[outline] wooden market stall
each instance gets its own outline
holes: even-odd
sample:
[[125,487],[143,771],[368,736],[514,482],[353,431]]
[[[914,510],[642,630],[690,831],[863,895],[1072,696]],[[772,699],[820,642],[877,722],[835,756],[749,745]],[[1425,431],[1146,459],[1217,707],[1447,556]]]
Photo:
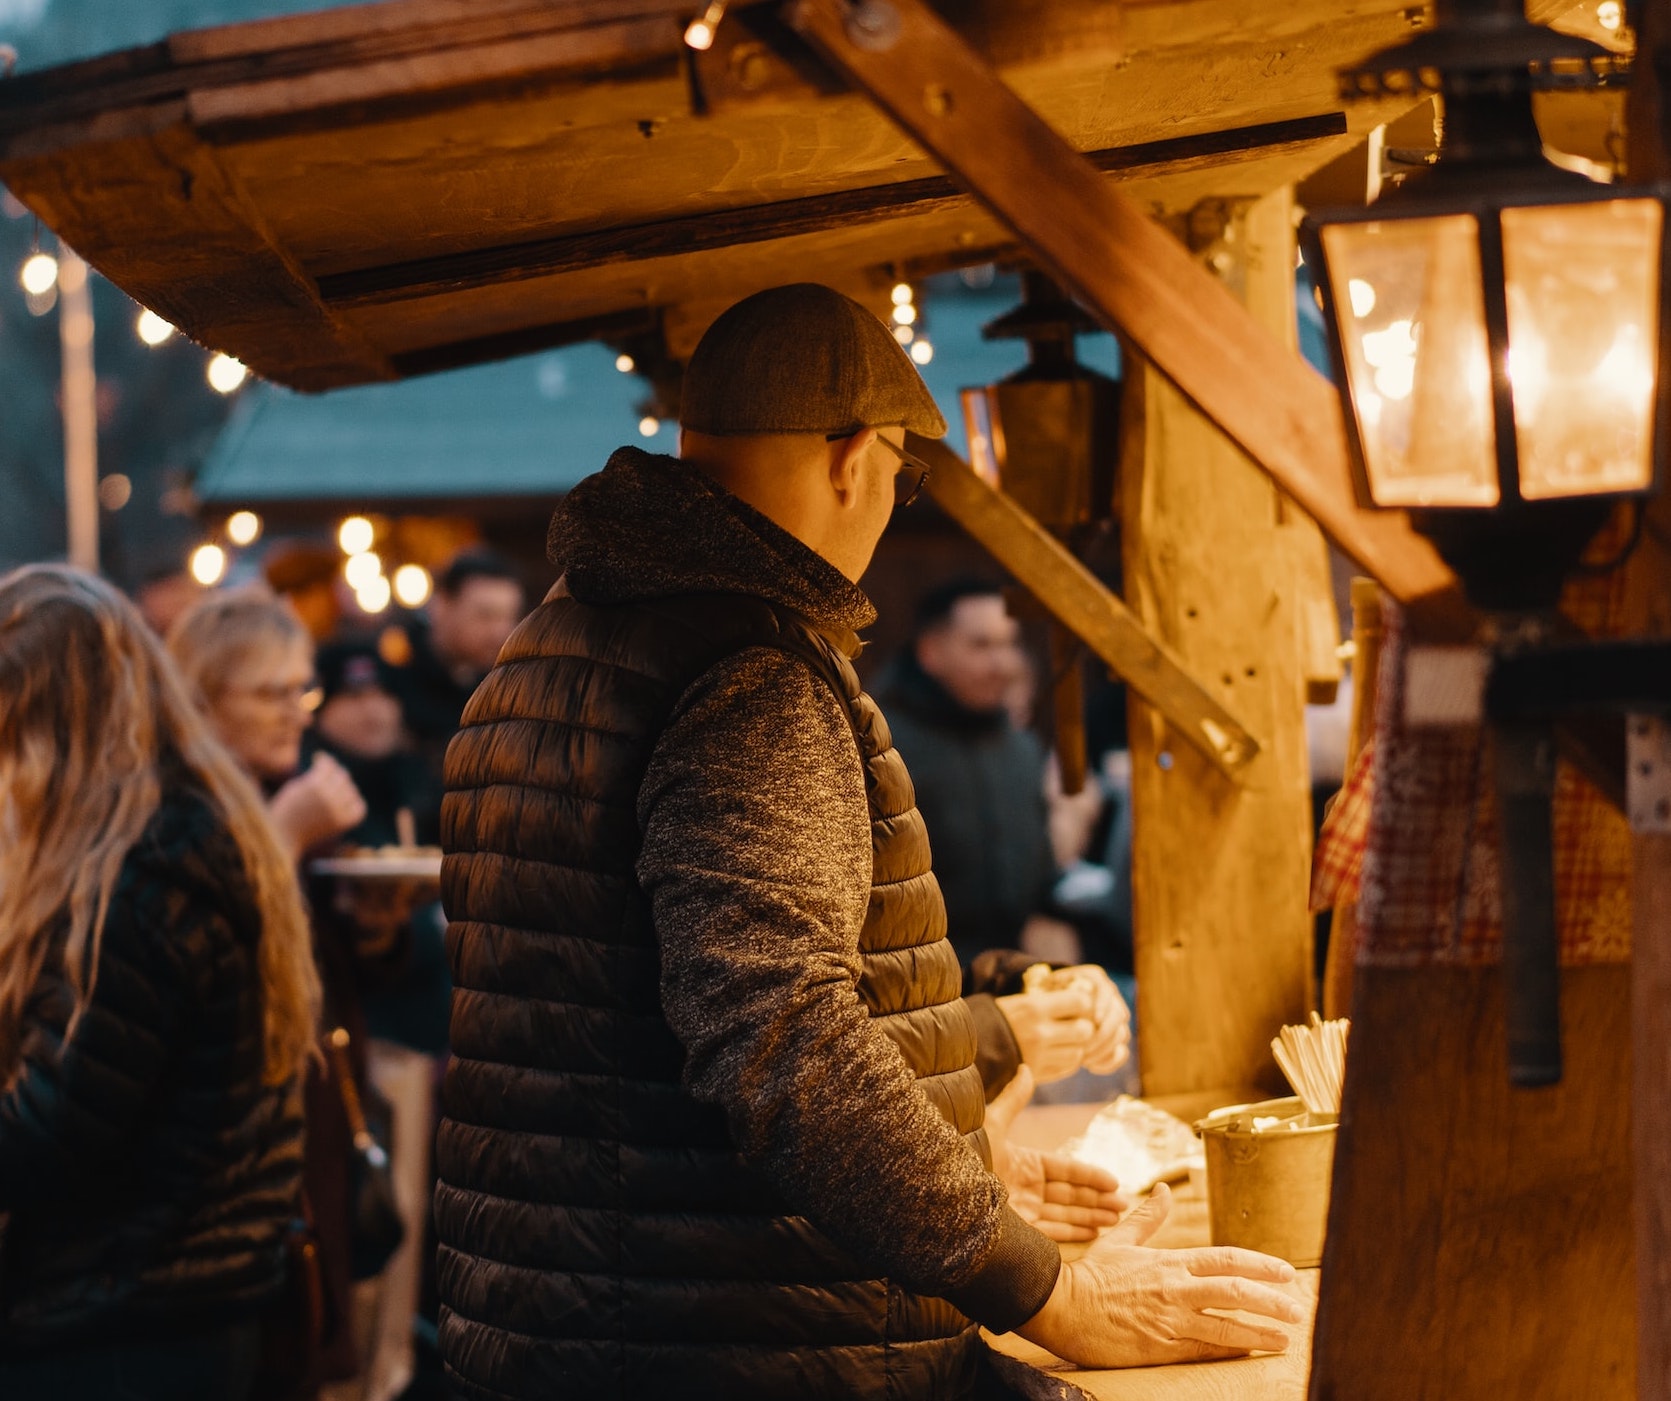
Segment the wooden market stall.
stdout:
[[[1409,94],[1341,105],[1334,71],[1419,29],[1426,12],[1399,0],[999,0],[734,3],[705,53],[682,44],[691,0],[394,0],[177,36],[147,48],[0,83],[0,179],[91,265],[190,335],[295,390],[328,391],[601,338],[676,365],[723,306],[764,286],[814,276],[881,307],[893,283],[992,259],[1041,265],[1122,338],[1129,353],[1118,498],[1126,586],[1116,597],[1016,503],[941,446],[927,443],[939,503],[1131,688],[1141,1056],[1147,1092],[1223,1102],[1277,1083],[1267,1043],[1312,1005],[1304,698],[1337,670],[1322,533],[1384,590],[1423,637],[1465,638],[1473,621],[1447,568],[1400,515],[1359,509],[1335,391],[1293,353],[1294,187],[1415,107]],[[1375,968],[1353,991],[1358,1020],[1310,1395],[1329,1398],[1629,1395],[1637,1335],[1664,1340],[1667,1299],[1632,1291],[1626,973],[1617,948],[1573,978],[1568,1083],[1542,1098],[1515,1097],[1491,1057],[1502,1012],[1480,967]],[[1294,1358],[1144,1379],[1082,1379],[1098,1395],[1299,1397],[1307,1384]],[[1595,160],[1616,146],[1616,97],[1546,102],[1545,138]],[[1533,14],[1618,46],[1597,4],[1536,0]],[[1663,1221],[1644,1213],[1657,1270],[1668,1270]],[[1671,1379],[1644,1369],[1641,1396],[1671,1396]],[[1664,565],[1649,551],[1632,578]]]

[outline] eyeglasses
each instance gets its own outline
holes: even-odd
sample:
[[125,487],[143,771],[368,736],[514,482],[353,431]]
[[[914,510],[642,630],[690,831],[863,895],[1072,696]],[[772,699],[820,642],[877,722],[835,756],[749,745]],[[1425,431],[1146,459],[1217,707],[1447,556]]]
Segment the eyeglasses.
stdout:
[[[878,433],[876,442],[891,452],[900,460],[901,466],[895,477],[895,509],[909,507],[921,496],[933,469],[929,464]],[[863,430],[857,428],[827,435],[827,441],[833,442],[848,438]]]
[[297,707],[310,712],[318,708],[323,694],[318,682],[313,679],[306,682],[265,684],[248,686],[235,685],[226,688],[227,693],[244,695],[272,707]]

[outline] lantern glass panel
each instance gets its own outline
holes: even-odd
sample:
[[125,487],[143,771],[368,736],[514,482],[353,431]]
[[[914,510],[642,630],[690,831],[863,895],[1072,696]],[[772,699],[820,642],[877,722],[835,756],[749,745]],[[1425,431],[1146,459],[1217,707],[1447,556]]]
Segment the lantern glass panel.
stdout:
[[1521,494],[1528,499],[1642,491],[1651,486],[1659,330],[1658,313],[1662,204],[1654,199],[1626,199],[1570,205],[1508,208],[1501,211],[1509,338],[1508,367],[1513,392]]
[[1323,226],[1320,232],[1370,494],[1380,507],[1491,506],[1499,502],[1491,385],[1477,221],[1470,214],[1403,220],[1374,220]]

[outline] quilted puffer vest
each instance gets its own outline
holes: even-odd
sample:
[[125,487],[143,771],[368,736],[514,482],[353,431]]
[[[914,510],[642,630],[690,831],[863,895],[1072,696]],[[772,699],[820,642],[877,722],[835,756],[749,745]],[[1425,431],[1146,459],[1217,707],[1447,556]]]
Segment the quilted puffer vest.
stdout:
[[734,1148],[724,1114],[681,1090],[682,1049],[659,1013],[657,944],[648,903],[633,877],[641,845],[634,805],[655,745],[682,693],[716,662],[747,647],[770,646],[801,656],[847,705],[863,762],[873,830],[873,889],[861,938],[861,995],[879,1029],[893,1038],[934,1104],[988,1159],[974,1033],[908,775],[849,663],[828,639],[772,604],[738,595],[697,595],[603,608],[555,596],[525,622],[472,702],[447,757],[444,888],[455,995],[436,1199],[443,1354],[461,1396],[485,1398],[954,1398],[968,1393],[979,1350],[977,1329],[946,1301],[915,1295],[866,1269],[807,1219],[794,1215]]

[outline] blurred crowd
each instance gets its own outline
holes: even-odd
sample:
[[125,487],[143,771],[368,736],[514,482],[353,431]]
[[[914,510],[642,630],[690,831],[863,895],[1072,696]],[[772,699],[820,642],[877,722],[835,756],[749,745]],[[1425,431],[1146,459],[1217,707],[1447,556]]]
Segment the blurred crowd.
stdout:
[[[438,871],[444,754],[471,697],[528,607],[519,572],[493,553],[469,550],[441,569],[427,606],[373,632],[354,633],[315,571],[279,552],[263,581],[204,593],[161,579],[131,602],[101,581],[61,566],[32,566],[0,582],[0,1152],[0,1395],[261,1397],[266,1401],[375,1401],[445,1395],[433,1349],[436,1292],[428,1207],[450,994]],[[1086,792],[1068,797],[1031,722],[1037,675],[997,583],[959,578],[922,597],[911,642],[879,678],[876,693],[914,781],[968,994],[993,996],[1034,1079],[1085,1099],[1135,1087],[1125,1013],[1104,968],[1130,998],[1129,804],[1120,749],[1099,757]],[[160,951],[142,937],[153,910],[164,907],[178,946]],[[87,1168],[112,1153],[132,1165],[116,1191]],[[190,1302],[191,1335],[170,1331],[178,1301]],[[1028,975],[1043,964],[1062,973],[1054,984]]]

